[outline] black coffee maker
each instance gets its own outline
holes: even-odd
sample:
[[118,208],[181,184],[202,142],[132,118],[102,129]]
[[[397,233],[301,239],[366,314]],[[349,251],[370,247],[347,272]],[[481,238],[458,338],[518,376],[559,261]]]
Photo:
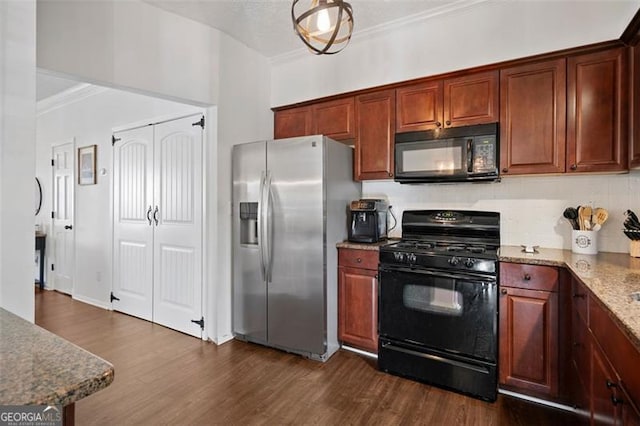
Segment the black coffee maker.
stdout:
[[348,240],[352,242],[373,243],[386,239],[388,231],[387,226],[388,203],[384,200],[380,199],[361,199],[350,202],[350,225],[348,235]]

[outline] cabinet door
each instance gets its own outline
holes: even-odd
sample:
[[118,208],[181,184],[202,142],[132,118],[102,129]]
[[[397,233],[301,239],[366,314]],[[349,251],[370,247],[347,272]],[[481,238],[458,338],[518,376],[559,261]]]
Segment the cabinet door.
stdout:
[[557,368],[558,352],[558,298],[557,293],[506,287],[502,287],[500,301],[500,335],[499,376],[500,384],[531,394],[554,397],[558,391],[558,372]]
[[309,135],[313,134],[312,121],[312,112],[309,106],[305,107],[293,108],[275,112],[274,123],[274,138],[279,139]]
[[632,114],[631,118],[632,122],[632,140],[630,146],[630,167],[640,167],[640,43],[632,48],[632,55],[630,71],[632,76],[631,80],[632,88],[632,106],[631,108]]
[[499,118],[498,105],[498,71],[491,71],[478,73],[451,79],[444,80],[444,127],[453,127],[497,122]]
[[626,54],[623,47],[600,52],[570,57],[567,64],[568,75],[567,122],[567,172],[590,172],[623,171],[628,168],[627,159],[628,148],[627,129],[628,104]]
[[443,108],[443,84],[441,80],[435,80],[427,82],[399,88],[396,91],[397,106],[396,107],[396,132],[402,132],[435,129],[442,126],[443,118],[442,114]]
[[591,425],[612,425],[619,424],[620,413],[618,409],[618,396],[615,389],[617,386],[615,373],[597,343],[592,338],[591,349],[591,373],[590,380],[591,402]]
[[500,166],[503,174],[561,173],[565,171],[566,99],[566,59],[556,60],[518,66],[502,70],[500,74],[500,96],[501,100],[500,113]]
[[386,90],[356,97],[356,132],[354,168],[355,174],[355,180],[380,179],[388,179],[393,177],[394,157],[395,100],[395,90]]
[[336,140],[347,140],[354,139],[355,135],[354,122],[354,97],[335,100],[313,105],[312,110],[313,121],[315,122],[313,134],[321,134]]
[[378,347],[377,316],[377,271],[373,270],[339,267],[339,291],[338,295],[339,301],[338,319],[339,335],[339,340],[345,344],[354,346],[377,354]]

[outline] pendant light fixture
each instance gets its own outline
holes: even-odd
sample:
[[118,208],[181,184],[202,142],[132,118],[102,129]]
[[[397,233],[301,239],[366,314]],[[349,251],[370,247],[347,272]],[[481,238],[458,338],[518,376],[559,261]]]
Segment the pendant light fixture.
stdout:
[[310,50],[317,55],[338,53],[345,48],[351,37],[354,25],[352,8],[350,4],[341,0],[294,0],[291,9],[291,14],[295,32]]

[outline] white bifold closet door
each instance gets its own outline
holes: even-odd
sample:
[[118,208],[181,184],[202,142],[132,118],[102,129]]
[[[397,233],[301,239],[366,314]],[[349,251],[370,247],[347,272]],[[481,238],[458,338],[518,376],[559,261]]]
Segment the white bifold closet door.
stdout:
[[116,133],[118,140],[114,146],[114,262],[113,309],[132,315],[199,337],[203,331],[197,322],[202,319],[202,150],[203,128],[194,124],[201,116],[190,117]]

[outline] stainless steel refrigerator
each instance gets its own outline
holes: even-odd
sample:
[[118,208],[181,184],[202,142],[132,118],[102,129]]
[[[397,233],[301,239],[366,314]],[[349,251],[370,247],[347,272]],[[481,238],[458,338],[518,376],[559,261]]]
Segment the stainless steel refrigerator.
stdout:
[[322,361],[328,359],[339,347],[337,336],[337,254],[336,243],[347,238],[347,214],[349,202],[360,197],[360,184],[352,180],[352,148],[322,136],[304,137],[248,143],[234,146],[232,155],[233,185],[233,328],[236,338],[274,347]]

